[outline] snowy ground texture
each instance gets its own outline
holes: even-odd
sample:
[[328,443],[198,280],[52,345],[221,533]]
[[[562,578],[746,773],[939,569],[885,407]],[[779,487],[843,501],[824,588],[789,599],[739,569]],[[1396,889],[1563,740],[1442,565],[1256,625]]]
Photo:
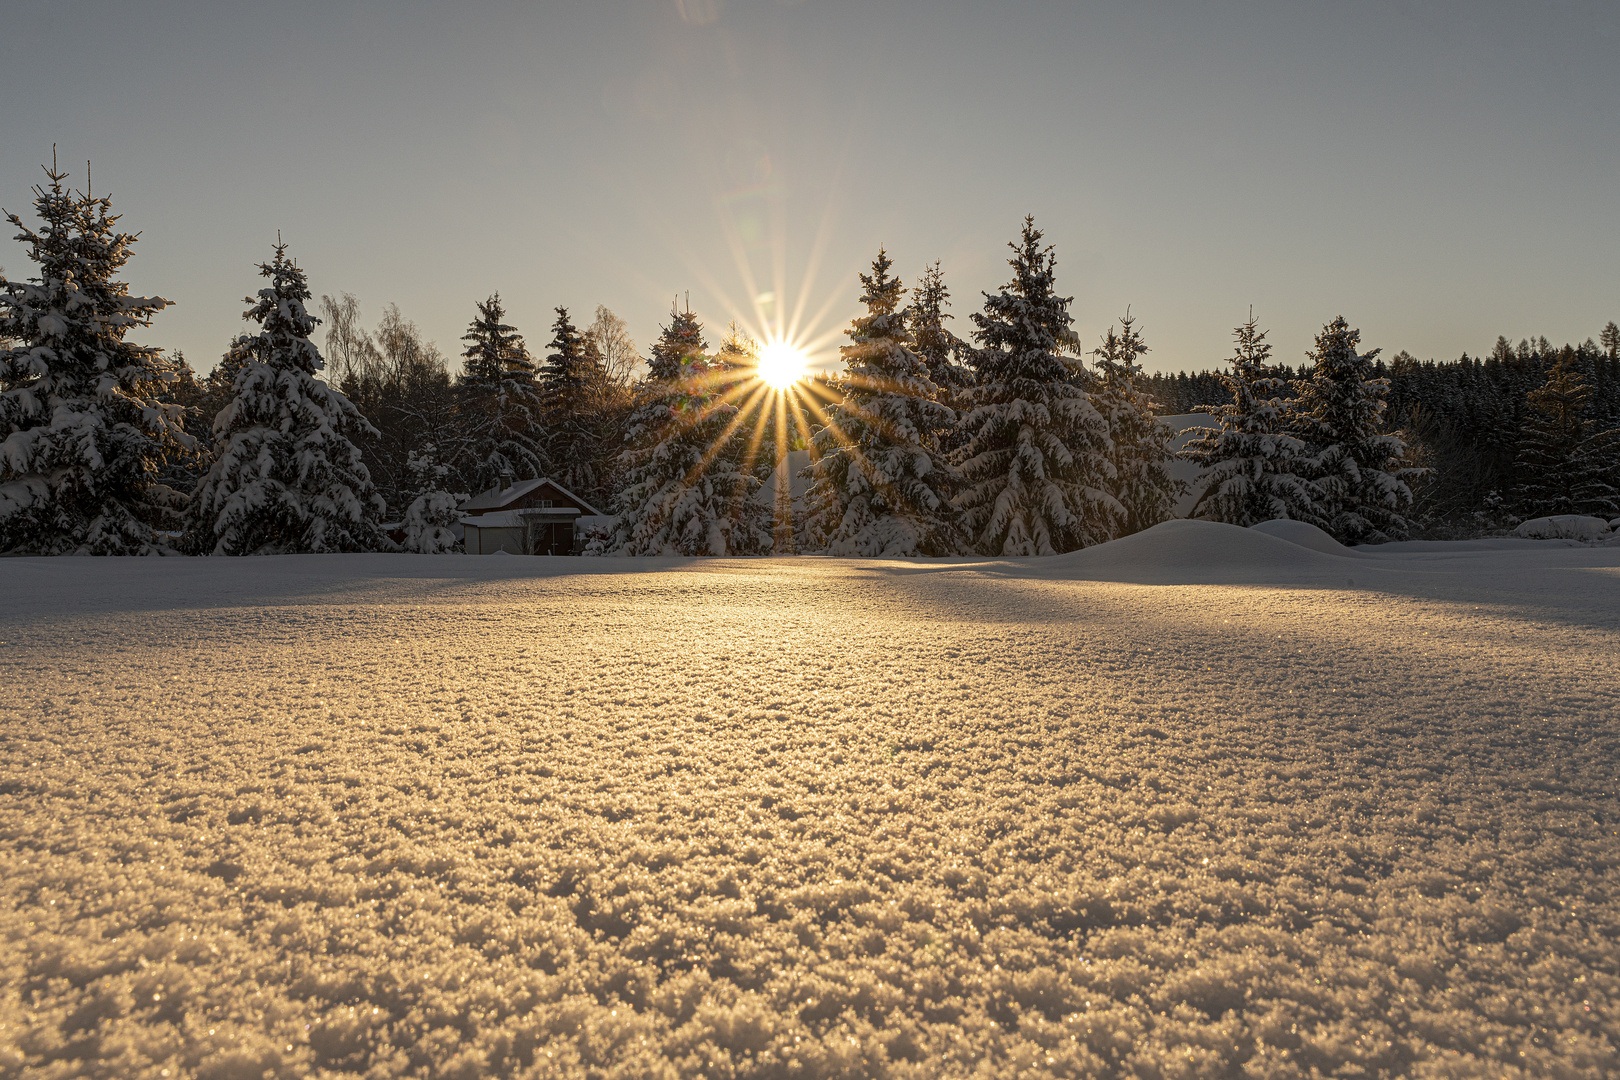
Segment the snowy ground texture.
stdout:
[[0,562],[0,1076],[244,1077],[272,1076],[1187,1076],[1614,1076],[1620,1044],[1620,547],[1510,540],[1344,551],[1317,534],[1179,522],[1075,555],[1021,562],[912,564],[804,559],[700,562],[389,556]]

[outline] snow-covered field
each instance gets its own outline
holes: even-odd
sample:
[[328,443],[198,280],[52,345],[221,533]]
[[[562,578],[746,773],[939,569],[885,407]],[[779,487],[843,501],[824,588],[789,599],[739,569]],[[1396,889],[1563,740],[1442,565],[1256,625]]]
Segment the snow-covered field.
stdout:
[[1041,561],[914,564],[817,560],[644,561],[396,556],[0,562],[0,1077],[367,1076],[1605,1076],[1620,1068],[1620,805],[1620,549],[1534,540],[1402,545],[1350,553],[1314,538],[1176,521],[1106,547]]

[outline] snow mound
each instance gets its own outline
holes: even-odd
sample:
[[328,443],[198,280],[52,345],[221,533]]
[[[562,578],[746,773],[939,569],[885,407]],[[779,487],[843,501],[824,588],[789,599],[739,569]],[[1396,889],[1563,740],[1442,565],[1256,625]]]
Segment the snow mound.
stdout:
[[1341,544],[1319,527],[1303,522],[1287,519],[1276,519],[1253,525],[1251,529],[1322,553],[1345,556],[1353,555],[1352,550]]
[[1522,522],[1514,531],[1514,535],[1521,538],[1595,540],[1607,537],[1611,530],[1611,524],[1598,517],[1575,515],[1559,515],[1532,519]]
[[1331,554],[1261,530],[1199,520],[1175,519],[1120,539],[1050,559],[1048,565],[1054,576],[1144,584],[1196,584],[1283,583],[1302,579],[1338,583],[1343,570],[1362,568],[1346,555]]

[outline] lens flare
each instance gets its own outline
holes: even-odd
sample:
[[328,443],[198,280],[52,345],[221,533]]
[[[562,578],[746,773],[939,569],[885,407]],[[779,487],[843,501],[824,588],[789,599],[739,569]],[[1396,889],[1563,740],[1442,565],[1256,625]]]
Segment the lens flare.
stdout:
[[786,341],[769,342],[761,348],[758,361],[757,372],[760,379],[775,390],[785,390],[805,377],[808,359],[804,352],[794,344]]

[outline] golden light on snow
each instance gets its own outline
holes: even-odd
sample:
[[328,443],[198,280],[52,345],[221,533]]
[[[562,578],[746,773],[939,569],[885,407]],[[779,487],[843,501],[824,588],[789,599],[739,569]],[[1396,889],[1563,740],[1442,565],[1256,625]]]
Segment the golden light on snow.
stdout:
[[783,339],[766,343],[760,351],[757,369],[758,377],[773,389],[784,390],[806,377],[809,359],[805,352],[792,342]]
[[[1072,558],[880,571],[864,560],[685,560],[656,570],[519,573],[500,559],[470,557],[450,582],[441,563],[397,555],[302,556],[296,575],[280,560],[0,559],[0,935],[0,1075],[569,1075],[679,1075],[892,1077],[1161,1076],[1193,1054],[1196,1076],[1447,1075],[1603,1077],[1614,1054],[1615,885],[1613,620],[1615,548],[1502,548],[1450,554],[1443,573],[1420,551],[1335,555],[1256,530],[1187,521]],[[267,612],[298,605],[297,640],[242,617],[244,600]],[[669,647],[697,633],[725,645],[725,655]],[[91,643],[64,663],[61,640]]]

